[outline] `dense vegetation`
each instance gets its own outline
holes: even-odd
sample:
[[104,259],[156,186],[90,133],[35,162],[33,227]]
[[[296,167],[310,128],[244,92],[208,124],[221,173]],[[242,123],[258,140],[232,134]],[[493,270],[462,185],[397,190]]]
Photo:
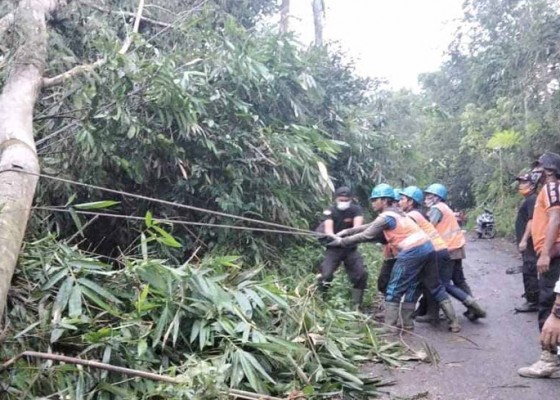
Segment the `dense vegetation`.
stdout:
[[[162,0],[149,1],[138,33],[130,34],[137,1],[113,0],[102,6],[77,0],[59,10],[50,22],[48,77],[101,60],[98,68],[43,90],[35,115],[37,147],[44,174],[215,211],[303,229],[313,229],[331,195],[331,185],[351,185],[364,205],[372,185],[384,180],[399,186],[440,181],[449,187],[453,207],[475,210],[485,204],[495,208],[501,234],[511,234],[512,211],[517,201],[511,178],[544,150],[559,150],[558,133],[560,15],[557,0],[467,0],[462,23],[439,71],[420,76],[421,92],[389,91],[382,80],[358,77],[343,51],[333,45],[305,46],[291,33],[278,33],[276,1]],[[180,377],[185,384],[174,387],[95,370],[23,360],[2,373],[0,389],[15,399],[56,394],[73,398],[216,398],[232,387],[273,395],[343,393],[347,396],[365,397],[381,383],[360,373],[359,366],[366,361],[396,362],[401,352],[395,344],[383,342],[378,329],[364,315],[347,311],[344,282],[338,280],[327,306],[314,292],[314,270],[322,248],[310,237],[158,222],[162,219],[242,226],[258,226],[252,223],[48,179],[41,179],[25,246],[13,284],[1,356],[4,360],[24,350],[52,351]],[[0,83],[17,48],[17,37],[8,45],[0,44]],[[100,211],[141,218],[138,220],[80,214],[80,210]],[[380,256],[369,248],[368,264],[373,276]],[[134,41],[126,52],[119,51],[128,36]],[[1,2],[0,16],[8,12],[11,2]]]

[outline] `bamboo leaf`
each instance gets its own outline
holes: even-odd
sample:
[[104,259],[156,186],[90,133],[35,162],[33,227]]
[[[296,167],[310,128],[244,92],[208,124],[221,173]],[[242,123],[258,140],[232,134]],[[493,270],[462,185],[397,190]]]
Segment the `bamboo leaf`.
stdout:
[[152,213],[149,211],[147,211],[145,217],[145,223],[148,228],[152,227],[153,225],[154,219],[153,221]]
[[88,288],[89,287],[82,286],[81,290],[84,296],[85,296],[95,303],[95,304],[113,315],[117,315],[117,310],[116,310],[110,305],[101,299],[96,293],[96,292]]
[[79,285],[75,285],[72,290],[69,301],[69,317],[79,317],[82,313],[82,296],[81,289]]
[[110,200],[106,200],[102,201],[93,202],[85,203],[72,205],[74,206],[72,207],[82,210],[87,210],[102,209],[109,208],[116,205],[120,203],[121,202]]
[[96,283],[88,279],[84,278],[79,278],[78,281],[80,284],[92,290],[100,296],[117,304],[122,304],[121,300],[120,300],[107,290]]
[[68,277],[61,286],[57,294],[53,308],[53,320],[58,321],[66,308],[71,295],[73,284],[74,286],[74,281],[72,277]]
[[49,279],[49,281],[42,286],[41,290],[46,291],[48,290],[57,284],[62,278],[66,276],[68,272],[66,268],[63,268],[60,270]]

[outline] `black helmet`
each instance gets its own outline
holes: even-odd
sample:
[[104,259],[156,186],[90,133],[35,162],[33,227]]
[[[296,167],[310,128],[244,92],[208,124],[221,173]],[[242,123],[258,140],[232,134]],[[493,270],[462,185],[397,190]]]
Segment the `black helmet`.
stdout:
[[560,155],[550,152],[546,152],[540,156],[538,160],[538,165],[545,169],[554,170],[557,176],[560,176]]
[[528,182],[535,186],[538,185],[540,180],[542,176],[543,175],[542,170],[533,170],[535,169],[530,170],[524,169],[525,170],[521,171],[515,179],[520,182]]
[[337,188],[335,192],[335,197],[350,197],[352,196],[352,192],[350,188],[346,186],[342,186],[342,187]]

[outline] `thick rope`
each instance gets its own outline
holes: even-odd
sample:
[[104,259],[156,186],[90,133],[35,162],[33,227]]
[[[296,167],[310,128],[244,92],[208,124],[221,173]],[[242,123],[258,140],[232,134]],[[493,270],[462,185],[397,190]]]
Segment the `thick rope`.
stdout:
[[317,234],[309,230],[298,228],[276,223],[235,215],[231,214],[183,204],[124,191],[93,185],[40,173],[35,173],[16,168],[1,170],[0,173],[9,172],[14,172],[21,173],[65,183],[106,192],[119,195],[162,204],[178,208],[187,209],[193,211],[225,217],[253,223],[263,225],[279,228],[293,232],[300,232],[300,234],[313,235]]

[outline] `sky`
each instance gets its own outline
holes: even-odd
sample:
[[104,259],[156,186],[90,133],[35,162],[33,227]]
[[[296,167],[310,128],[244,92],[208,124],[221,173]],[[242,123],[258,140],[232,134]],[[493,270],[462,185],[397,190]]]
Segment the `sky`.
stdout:
[[[355,60],[358,73],[366,76],[387,78],[391,87],[397,89],[404,87],[414,90],[418,89],[417,79],[418,73],[436,71],[444,58],[444,52],[451,40],[458,20],[462,15],[462,0],[324,0],[326,6],[325,39],[338,41],[347,54]],[[300,34],[301,40],[307,43],[313,41],[314,33],[312,7],[312,0],[291,0],[291,28]]]

